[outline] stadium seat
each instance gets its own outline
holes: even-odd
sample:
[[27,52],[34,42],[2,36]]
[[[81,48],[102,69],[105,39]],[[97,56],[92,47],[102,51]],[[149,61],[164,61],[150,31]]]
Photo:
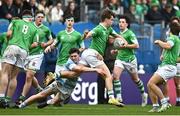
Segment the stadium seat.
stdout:
[[55,22],[51,22],[51,25],[49,27],[52,32],[56,35],[58,34],[58,32],[65,29],[65,24],[64,26],[61,22],[57,21],[53,21]]
[[135,36],[141,36],[141,32],[140,29],[141,31],[141,26],[139,24],[135,23],[131,23],[130,25],[130,29],[137,35]]
[[44,20],[43,24],[48,27],[49,27],[49,22],[45,21]]
[[138,38],[139,46],[139,50],[142,51],[146,51],[151,50],[151,43],[152,45],[150,38]]
[[160,39],[162,36],[162,28],[161,24],[156,24],[153,26],[153,30],[154,34],[153,33],[154,40]]
[[86,30],[91,30],[96,26],[92,23],[90,22],[79,22],[74,24],[74,29],[82,34],[84,33],[84,30],[88,29]]
[[0,19],[0,33],[6,32],[8,28],[9,24],[9,21],[5,19]]

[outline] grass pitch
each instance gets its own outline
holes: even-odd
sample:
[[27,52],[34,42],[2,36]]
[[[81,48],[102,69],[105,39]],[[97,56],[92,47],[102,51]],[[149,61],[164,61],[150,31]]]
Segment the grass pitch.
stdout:
[[32,105],[27,107],[23,109],[0,109],[0,115],[180,115],[180,107],[172,106],[171,108],[164,112],[160,113],[151,113],[147,112],[153,107],[149,105],[145,107],[141,107],[140,105],[127,105],[124,107],[119,107],[111,105],[104,104],[102,105],[94,105],[76,104],[68,104],[61,107],[59,107],[49,106],[45,108],[41,109],[37,109],[35,105]]

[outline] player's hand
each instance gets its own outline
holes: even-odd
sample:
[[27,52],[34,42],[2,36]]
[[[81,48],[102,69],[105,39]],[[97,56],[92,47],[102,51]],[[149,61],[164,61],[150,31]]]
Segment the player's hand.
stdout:
[[31,48],[34,48],[38,46],[38,42],[33,42],[33,44],[31,44]]
[[90,31],[86,29],[84,32],[83,37],[81,38],[85,39],[87,35],[89,32]]
[[105,59],[101,56],[103,55],[97,54],[96,54],[96,58],[99,60],[103,60]]
[[40,44],[42,48],[46,48],[47,47],[47,43],[43,42]]
[[155,40],[154,42],[155,44],[159,44],[160,40]]
[[45,48],[44,52],[47,53],[52,51],[51,46],[49,46]]

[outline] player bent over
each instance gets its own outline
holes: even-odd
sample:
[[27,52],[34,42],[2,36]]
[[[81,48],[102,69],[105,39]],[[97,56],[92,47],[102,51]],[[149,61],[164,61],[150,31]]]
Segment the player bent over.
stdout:
[[[49,95],[56,94],[56,96],[52,99],[47,101],[46,104],[58,104],[69,98],[74,89],[76,85],[77,81],[79,75],[76,74],[77,78],[62,78],[58,76],[55,77],[55,81],[44,89],[43,91],[37,94],[30,97],[18,106],[20,107],[18,108],[23,108],[31,104],[36,101],[40,100],[49,96]],[[77,65],[80,59],[79,53],[80,53],[78,49],[76,48],[71,48],[69,52],[69,59],[64,66],[64,67],[66,71],[70,71],[70,70],[78,72],[78,74],[80,74],[80,72],[92,72],[96,71],[98,73],[103,75],[103,71],[100,69],[94,68],[82,67]],[[62,71],[61,71],[62,73],[64,72]]]

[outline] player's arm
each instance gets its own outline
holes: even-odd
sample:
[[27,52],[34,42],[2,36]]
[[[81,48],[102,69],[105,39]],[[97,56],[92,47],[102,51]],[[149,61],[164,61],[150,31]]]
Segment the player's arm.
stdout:
[[46,53],[51,52],[54,48],[55,50],[55,48],[58,43],[57,37],[55,40],[53,40],[52,44],[51,44],[45,48],[44,52]]
[[41,47],[44,48],[45,48],[53,43],[53,41],[54,41],[50,31],[49,29],[47,33],[46,33],[48,40],[46,43],[44,42],[41,43]]
[[139,48],[138,40],[137,39],[134,33],[132,33],[131,38],[132,44],[128,44],[127,43],[126,48],[135,49]]
[[8,39],[11,38],[13,31],[13,21],[9,24],[8,29],[6,36]]
[[174,43],[174,42],[170,40],[166,42],[164,42],[160,40],[155,40],[154,43],[159,45],[161,48],[166,49],[171,49],[173,47]]
[[177,58],[177,63],[180,63],[180,57]]

